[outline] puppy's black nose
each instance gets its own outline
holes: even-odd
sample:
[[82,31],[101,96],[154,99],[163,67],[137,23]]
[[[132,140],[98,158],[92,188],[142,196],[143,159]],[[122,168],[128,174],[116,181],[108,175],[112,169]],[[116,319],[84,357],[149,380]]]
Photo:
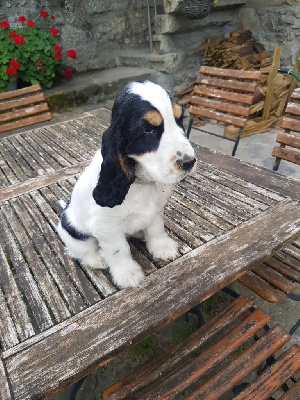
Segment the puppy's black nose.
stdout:
[[182,170],[188,170],[192,169],[193,165],[195,164],[196,160],[195,158],[184,157],[183,159],[180,159],[176,161],[179,166]]

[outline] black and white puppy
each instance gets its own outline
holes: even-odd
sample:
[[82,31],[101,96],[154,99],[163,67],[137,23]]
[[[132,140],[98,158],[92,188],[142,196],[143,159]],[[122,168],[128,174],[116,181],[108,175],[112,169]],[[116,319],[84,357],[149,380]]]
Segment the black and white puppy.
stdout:
[[91,163],[82,174],[74,187],[70,200],[63,210],[58,228],[59,234],[65,244],[70,256],[93,268],[109,268],[115,284],[122,288],[138,286],[144,278],[144,274],[139,264],[132,259],[127,237],[131,235],[142,235],[149,251],[155,259],[174,259],[177,254],[177,243],[167,235],[164,229],[163,211],[174,185],[183,179],[193,169],[195,162],[194,151],[184,132],[182,108],[173,102],[169,94],[159,85],[146,81],[137,81],[126,85],[119,93],[114,103],[110,125],[103,135],[102,148],[95,155]]

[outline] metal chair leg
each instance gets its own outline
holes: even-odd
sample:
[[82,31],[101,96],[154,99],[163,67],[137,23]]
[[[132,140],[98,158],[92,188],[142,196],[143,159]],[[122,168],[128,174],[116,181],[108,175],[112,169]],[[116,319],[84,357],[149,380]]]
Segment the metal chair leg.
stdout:
[[234,157],[239,143],[241,136],[243,128],[240,128],[239,131],[239,133],[235,141],[235,142],[232,152],[231,156]]

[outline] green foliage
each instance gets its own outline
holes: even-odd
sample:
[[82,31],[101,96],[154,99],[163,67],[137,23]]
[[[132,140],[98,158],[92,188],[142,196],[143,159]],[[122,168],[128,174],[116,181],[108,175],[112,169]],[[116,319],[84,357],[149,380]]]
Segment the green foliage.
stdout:
[[[0,92],[6,90],[7,83],[15,80],[19,78],[24,82],[31,84],[35,84],[39,83],[43,88],[49,88],[53,85],[53,81],[57,71],[61,69],[61,58],[61,52],[55,51],[54,46],[58,44],[58,38],[49,31],[53,21],[49,18],[42,18],[42,24],[43,28],[36,23],[31,22],[33,26],[28,26],[26,22],[18,23],[18,27],[6,29],[4,28],[0,29]],[[20,64],[20,68],[17,68],[17,74],[13,75],[7,73],[7,68],[9,68],[11,60],[15,60]],[[15,37],[8,37],[12,32],[24,38],[25,43],[15,44]]]

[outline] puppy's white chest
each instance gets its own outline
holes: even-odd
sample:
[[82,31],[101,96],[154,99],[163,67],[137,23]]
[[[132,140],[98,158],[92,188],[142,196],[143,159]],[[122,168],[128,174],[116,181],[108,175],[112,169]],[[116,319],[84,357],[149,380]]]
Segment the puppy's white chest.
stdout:
[[133,234],[148,227],[156,216],[163,208],[168,197],[164,191],[158,189],[156,185],[152,184],[147,185],[137,184],[133,184],[130,189],[123,205],[126,207],[126,215],[122,218],[122,223],[125,233],[129,235]]

